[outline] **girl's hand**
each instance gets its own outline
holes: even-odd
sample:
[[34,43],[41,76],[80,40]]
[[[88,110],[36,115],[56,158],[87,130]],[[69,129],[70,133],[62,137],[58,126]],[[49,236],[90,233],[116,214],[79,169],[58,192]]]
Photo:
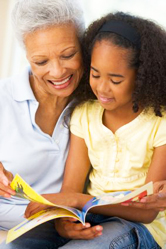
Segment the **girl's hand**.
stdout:
[[[145,197],[140,200],[140,202],[134,202],[129,204],[129,205],[137,208],[148,209],[153,209],[157,211],[164,211],[166,208],[166,181],[159,181],[154,183],[154,194],[150,196]],[[121,204],[124,205],[126,206],[126,204]]]
[[13,179],[13,174],[5,169],[2,163],[0,163],[0,196],[2,196],[6,198],[10,198],[12,196],[10,195],[15,195],[15,191],[11,189],[13,188],[10,187],[10,184]]
[[85,224],[85,226],[80,223],[75,223],[76,219],[70,218],[61,218],[55,220],[55,227],[58,233],[63,237],[73,239],[86,239],[86,240],[95,238],[102,235],[102,230],[103,230],[102,226],[99,225],[91,227],[92,226],[88,223]]

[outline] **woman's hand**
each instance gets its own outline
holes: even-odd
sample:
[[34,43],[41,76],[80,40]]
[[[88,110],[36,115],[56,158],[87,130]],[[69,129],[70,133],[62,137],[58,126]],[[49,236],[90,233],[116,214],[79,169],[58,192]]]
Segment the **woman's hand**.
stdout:
[[[154,183],[154,194],[150,196],[145,197],[140,200],[140,202],[134,202],[129,204],[130,206],[138,208],[147,209],[153,209],[157,211],[164,211],[166,208],[166,181],[159,181]],[[127,205],[125,204],[124,204],[125,206]]]
[[11,189],[13,188],[10,187],[10,184],[13,179],[13,174],[5,169],[2,163],[0,163],[0,196],[2,196],[6,198],[10,198],[12,196],[10,195],[15,195],[15,191]]
[[[76,203],[76,196],[75,198],[76,193],[57,193],[53,194],[43,194],[42,196],[49,201],[55,204],[56,205],[64,206],[75,207]],[[34,214],[44,209],[50,208],[50,206],[48,205],[38,203],[34,202],[30,202],[27,207],[25,211],[25,217],[28,218]]]
[[28,218],[34,214],[39,212],[40,211],[51,207],[47,205],[34,202],[30,202],[27,207],[25,211],[24,217],[27,218]]
[[76,219],[70,218],[61,218],[55,220],[55,227],[58,233],[63,237],[73,239],[86,239],[86,240],[95,238],[102,235],[102,230],[103,230],[102,226],[99,225],[91,227],[90,223],[86,223],[85,226],[83,224],[79,223],[75,223]]
[[[50,206],[48,205],[43,204],[35,202],[30,202],[27,207],[25,211],[25,215],[24,213],[25,218],[28,218],[34,214],[39,212],[40,211],[44,209],[50,208]],[[49,201],[53,203],[54,203],[57,198],[55,197],[59,194],[43,194],[42,196]]]

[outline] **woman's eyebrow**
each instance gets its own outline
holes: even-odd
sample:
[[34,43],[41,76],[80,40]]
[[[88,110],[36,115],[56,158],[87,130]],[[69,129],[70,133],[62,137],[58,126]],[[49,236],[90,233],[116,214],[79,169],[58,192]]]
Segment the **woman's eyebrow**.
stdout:
[[[119,77],[124,78],[124,76],[119,74],[114,74],[110,73],[107,75],[114,77]],[[99,72],[97,69],[92,66],[91,65],[91,69],[97,72]]]

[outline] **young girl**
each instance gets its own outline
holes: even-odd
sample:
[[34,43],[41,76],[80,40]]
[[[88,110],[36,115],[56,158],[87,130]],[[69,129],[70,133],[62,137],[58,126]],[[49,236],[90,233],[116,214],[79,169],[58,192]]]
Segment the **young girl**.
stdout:
[[[69,155],[67,160],[62,193],[54,195],[54,203],[82,208],[87,201],[94,196],[113,191],[132,190],[141,186],[150,181],[154,182],[166,179],[166,116],[165,112],[166,100],[166,33],[154,23],[122,13],[108,15],[95,22],[90,26],[85,35],[86,63],[85,71],[89,74],[87,69],[90,68],[90,88],[86,84],[86,96],[88,101],[76,108],[72,116],[70,127],[71,131],[71,138]],[[99,215],[91,215],[90,220],[92,224],[103,224],[103,235],[99,237],[101,231],[95,234],[96,238],[92,240],[70,241],[64,248],[112,248],[116,249],[127,248],[162,248],[166,242],[166,212],[161,212],[151,209],[149,210],[123,206],[119,204],[94,208],[92,212]],[[56,228],[61,235],[72,238],[70,229],[65,227],[70,221],[57,221]],[[87,194],[81,194],[89,171],[89,178],[90,182],[87,189]]]

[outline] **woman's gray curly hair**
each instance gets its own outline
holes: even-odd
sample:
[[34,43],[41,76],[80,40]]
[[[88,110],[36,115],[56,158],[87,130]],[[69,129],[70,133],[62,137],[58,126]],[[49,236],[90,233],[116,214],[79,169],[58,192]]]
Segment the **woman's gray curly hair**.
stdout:
[[18,40],[22,47],[24,47],[24,36],[29,33],[31,33],[38,29],[44,29],[50,26],[68,23],[70,22],[74,24],[76,28],[79,40],[83,35],[85,28],[84,16],[82,8],[79,0],[18,0],[18,2],[16,3],[12,12],[12,20],[15,31],[16,36]]

